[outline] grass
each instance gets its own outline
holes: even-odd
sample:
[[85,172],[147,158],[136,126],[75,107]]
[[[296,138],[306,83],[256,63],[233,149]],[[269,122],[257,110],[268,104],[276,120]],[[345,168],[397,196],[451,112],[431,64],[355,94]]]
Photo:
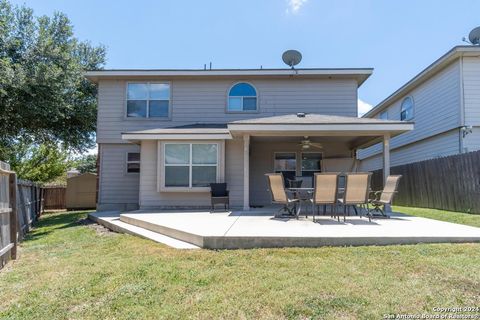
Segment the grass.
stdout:
[[394,206],[393,209],[396,212],[406,213],[406,214],[439,220],[449,222],[467,225],[476,227],[480,227],[480,214],[473,214],[440,210],[424,208],[416,208],[408,207]]
[[220,251],[198,250],[189,251],[172,249],[160,244],[128,235],[106,232],[78,222],[87,215],[81,212],[46,214],[21,245],[19,258],[0,272],[0,319],[381,319],[385,313],[432,313],[432,307],[463,306],[480,306],[480,244],[446,244],[374,247],[329,247],[314,249],[291,248]]

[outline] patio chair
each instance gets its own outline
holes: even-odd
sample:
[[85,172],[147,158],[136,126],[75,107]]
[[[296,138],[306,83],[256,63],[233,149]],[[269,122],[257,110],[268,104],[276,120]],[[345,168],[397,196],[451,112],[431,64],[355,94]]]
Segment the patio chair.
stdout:
[[[343,205],[344,210],[344,221],[346,221],[346,217],[348,208],[351,207],[356,210],[356,206],[360,206],[362,209],[366,209],[369,221],[371,221],[371,215],[369,214],[369,198],[370,184],[372,173],[364,172],[357,173],[347,173],[345,176],[345,188],[343,198],[339,199],[338,202],[339,204]],[[340,219],[339,214],[337,216],[339,221]],[[360,217],[362,217],[361,211],[360,209]]]
[[269,190],[271,194],[273,204],[281,204],[284,206],[277,212],[279,213],[282,211],[286,212],[290,215],[296,215],[296,205],[299,200],[295,198],[293,194],[288,192],[287,191],[284,186],[284,179],[282,173],[271,173],[265,174],[267,177],[269,186]]
[[223,204],[226,212],[229,208],[229,190],[227,190],[227,184],[225,183],[212,183],[210,184],[211,192],[210,190],[211,198],[211,212],[215,212],[215,205],[218,204]]
[[313,206],[313,220],[315,223],[315,205],[317,209],[318,214],[320,205],[323,205],[323,214],[326,215],[326,209],[327,205],[332,205],[332,215],[336,211],[336,207],[338,200],[338,183],[339,173],[334,173],[331,172],[327,173],[315,173],[314,178],[314,187],[313,198],[311,199]]
[[385,186],[384,186],[383,190],[373,192],[374,197],[369,199],[369,203],[374,207],[369,212],[375,211],[380,212],[380,215],[384,217],[389,217],[384,210],[381,209],[381,207],[387,205],[391,205],[395,194],[399,191],[397,191],[401,175],[389,175],[386,180]]

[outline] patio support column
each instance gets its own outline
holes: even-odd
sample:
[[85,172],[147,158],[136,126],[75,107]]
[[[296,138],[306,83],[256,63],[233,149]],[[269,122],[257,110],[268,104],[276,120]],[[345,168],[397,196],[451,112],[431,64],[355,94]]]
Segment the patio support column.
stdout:
[[244,187],[243,191],[244,195],[243,200],[243,209],[246,210],[250,210],[249,201],[249,153],[250,139],[250,135],[246,134],[243,137],[243,152],[244,180]]
[[390,174],[390,134],[388,133],[383,135],[383,179],[384,185],[385,185],[387,178]]

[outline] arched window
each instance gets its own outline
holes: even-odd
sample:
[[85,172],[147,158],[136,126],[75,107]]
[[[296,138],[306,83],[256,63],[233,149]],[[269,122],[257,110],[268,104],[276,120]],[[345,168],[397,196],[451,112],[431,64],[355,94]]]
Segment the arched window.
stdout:
[[402,102],[401,106],[401,110],[400,119],[403,121],[407,121],[413,119],[414,115],[414,102],[412,98],[410,97],[406,97]]
[[244,111],[249,112],[257,110],[257,93],[254,87],[247,83],[236,83],[230,90],[228,96],[228,103],[227,110],[233,112],[242,112]]

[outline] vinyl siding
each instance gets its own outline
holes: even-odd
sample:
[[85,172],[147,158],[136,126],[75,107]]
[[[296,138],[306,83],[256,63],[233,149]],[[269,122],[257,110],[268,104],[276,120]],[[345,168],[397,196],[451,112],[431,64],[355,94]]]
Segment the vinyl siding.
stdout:
[[[209,193],[197,192],[157,192],[157,141],[143,141],[141,148],[142,155],[140,181],[140,209],[179,207],[208,207],[210,203]],[[300,160],[300,153],[297,142],[255,142],[252,137],[250,153],[250,204],[255,205],[268,205],[270,201],[265,173],[273,172],[273,162],[274,152],[297,152]],[[243,139],[225,140],[225,181],[230,192],[230,203],[231,207],[241,208],[243,204]],[[327,166],[334,171],[351,171],[354,159],[349,157],[350,153],[346,145],[339,143],[328,143],[324,145],[324,150],[318,150],[324,153],[324,157],[343,157],[343,159],[329,159],[325,160]],[[300,170],[300,161],[297,161],[299,172]]]
[[480,150],[480,126],[475,126],[477,127],[473,127],[472,133],[467,134],[463,141],[464,152],[469,152],[476,151]]
[[127,152],[140,152],[139,146],[132,144],[100,144],[100,168],[99,201],[98,210],[127,210],[138,208],[139,173],[126,173],[126,160]]
[[[421,161],[438,157],[451,155],[459,153],[459,132],[457,128],[448,132],[432,137],[423,140],[394,150],[391,153],[391,167],[409,163]],[[383,154],[379,154],[360,161],[360,169],[363,171],[370,171],[384,168],[383,167]]]
[[[157,180],[159,177],[157,172],[158,164],[158,146],[157,141],[143,141],[141,147],[140,198],[139,203],[141,209],[154,208],[187,207],[210,207],[210,196],[209,192],[158,192],[157,187]],[[225,180],[230,191],[230,205],[233,207],[240,207],[243,202],[243,140],[232,140],[230,141],[225,141]]]
[[463,57],[463,87],[464,97],[465,119],[465,124],[467,125],[480,126],[480,57]]
[[244,171],[243,150],[243,139],[237,139],[233,140],[227,140],[225,143],[225,181],[227,185],[230,192],[230,206],[235,207],[243,207],[243,196],[244,194],[243,189],[244,185],[243,181],[244,177],[243,175]]
[[[414,130],[392,138],[391,145],[392,150],[439,134],[460,127],[461,121],[460,60],[457,60],[428,80],[410,92],[407,93],[386,109],[390,120],[400,120],[401,103],[405,97],[410,96],[414,99]],[[381,144],[377,144],[369,148],[365,149],[359,151],[358,155],[361,160],[365,159],[382,152],[382,148]],[[457,138],[457,152],[459,150]],[[379,113],[374,116],[379,118]],[[450,152],[446,149],[446,153]],[[429,150],[425,153],[429,154]]]
[[[357,84],[355,80],[341,79],[330,80],[318,79],[262,79],[248,82],[254,85],[257,89],[259,108],[259,113],[227,113],[226,108],[228,89],[238,81],[228,80],[171,80],[171,99],[172,109],[171,120],[125,119],[125,108],[126,81],[114,80],[103,80],[99,82],[98,91],[98,109],[97,142],[102,143],[125,143],[121,139],[122,132],[174,126],[200,122],[207,123],[222,123],[242,119],[304,112],[346,116],[357,116]],[[158,79],[155,81],[164,81],[170,79]],[[249,79],[237,79],[245,82]]]

